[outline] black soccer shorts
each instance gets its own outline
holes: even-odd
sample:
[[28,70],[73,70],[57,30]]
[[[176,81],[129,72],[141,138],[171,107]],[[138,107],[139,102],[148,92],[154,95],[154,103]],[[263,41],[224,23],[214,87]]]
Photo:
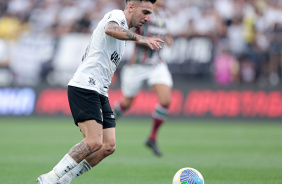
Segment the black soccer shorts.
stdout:
[[117,125],[116,124],[113,112],[109,102],[108,97],[102,95],[95,91],[71,86],[68,86],[68,98],[70,107],[75,124],[78,125],[78,123],[83,122],[89,120],[95,120],[104,127],[103,128],[103,129],[115,127]]

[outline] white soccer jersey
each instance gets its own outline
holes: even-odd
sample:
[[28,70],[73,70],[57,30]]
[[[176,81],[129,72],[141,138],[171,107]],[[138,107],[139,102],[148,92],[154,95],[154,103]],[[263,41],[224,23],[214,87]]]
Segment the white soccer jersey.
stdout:
[[104,15],[106,16],[102,19],[99,23],[97,27],[93,32],[91,39],[84,55],[81,63],[73,77],[70,81],[68,85],[96,91],[104,96],[108,96],[108,90],[114,73],[125,51],[126,41],[116,39],[110,36],[105,33],[105,27],[108,22],[113,21],[119,24],[124,29],[128,30],[128,26],[126,20],[125,13],[121,10],[114,10]]

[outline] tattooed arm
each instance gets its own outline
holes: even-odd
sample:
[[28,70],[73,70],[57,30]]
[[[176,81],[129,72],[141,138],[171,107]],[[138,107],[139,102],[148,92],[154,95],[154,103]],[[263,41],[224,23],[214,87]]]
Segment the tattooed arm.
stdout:
[[127,30],[121,27],[115,22],[112,21],[108,23],[105,28],[105,33],[108,35],[113,37],[117,39],[124,40],[128,40],[135,41],[139,44],[145,45],[151,48],[152,49],[158,49],[162,48],[161,45],[164,41],[158,38],[148,37],[142,36],[135,33],[129,30]]

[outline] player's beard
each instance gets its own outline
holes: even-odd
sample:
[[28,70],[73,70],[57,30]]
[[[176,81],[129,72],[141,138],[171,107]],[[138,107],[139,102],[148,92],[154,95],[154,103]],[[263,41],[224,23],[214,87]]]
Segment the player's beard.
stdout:
[[138,28],[142,27],[146,22],[139,21],[137,25],[134,27]]
[[143,24],[142,19],[141,21],[137,15],[133,15],[133,20],[136,20],[134,23],[133,27],[138,28],[142,27],[145,23],[145,20]]

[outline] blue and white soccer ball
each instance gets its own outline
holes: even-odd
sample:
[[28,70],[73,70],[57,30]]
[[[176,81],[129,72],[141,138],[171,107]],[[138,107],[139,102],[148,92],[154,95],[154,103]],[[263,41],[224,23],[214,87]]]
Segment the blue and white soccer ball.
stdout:
[[174,176],[172,184],[204,184],[204,179],[200,172],[193,168],[188,167],[178,170],[177,172]]

